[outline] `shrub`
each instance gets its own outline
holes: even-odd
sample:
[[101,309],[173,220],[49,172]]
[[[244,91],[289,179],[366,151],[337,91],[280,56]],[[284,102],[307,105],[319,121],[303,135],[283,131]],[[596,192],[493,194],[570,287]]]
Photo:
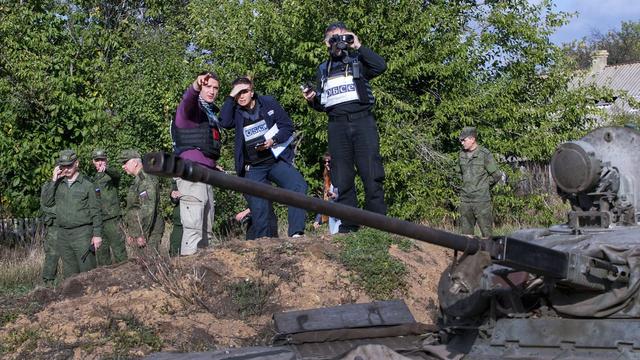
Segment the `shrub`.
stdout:
[[[141,322],[132,314],[127,314],[110,317],[108,339],[114,343],[114,355],[119,356],[124,356],[128,355],[130,350],[142,346],[147,346],[154,351],[160,351],[163,344],[162,340],[155,332],[152,328],[146,326]],[[119,326],[118,322],[124,322],[125,326]]]
[[277,284],[271,283],[266,283],[260,280],[245,279],[245,280],[240,281],[229,284],[226,289],[230,296],[233,303],[236,307],[238,314],[243,318],[255,315],[260,315],[264,313]]

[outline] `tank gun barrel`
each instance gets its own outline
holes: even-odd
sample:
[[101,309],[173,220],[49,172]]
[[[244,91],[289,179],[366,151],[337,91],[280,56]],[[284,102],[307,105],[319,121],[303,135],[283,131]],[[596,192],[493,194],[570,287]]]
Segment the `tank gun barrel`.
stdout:
[[151,174],[169,177],[179,177],[189,181],[206,183],[221,188],[231,190],[346,220],[351,222],[459,251],[470,255],[482,250],[488,252],[494,263],[507,266],[534,274],[549,277],[571,285],[596,290],[604,290],[611,281],[626,281],[627,270],[615,268],[602,261],[580,254],[562,252],[532,243],[508,237],[496,237],[492,239],[482,239],[456,234],[352,207],[330,202],[243,178],[205,167],[164,152],[153,152],[145,155],[143,161],[145,171]]
[[201,182],[213,185],[217,187],[236,191],[246,194],[263,198],[280,203],[343,219],[347,219],[351,222],[438,245],[471,254],[476,253],[480,248],[480,243],[478,239],[431,228],[403,220],[392,218],[372,212],[310,197],[295,192],[216,171],[180,158],[172,154],[161,152],[154,152],[145,155],[143,161],[145,172],[156,175],[168,177],[180,177],[191,182]]

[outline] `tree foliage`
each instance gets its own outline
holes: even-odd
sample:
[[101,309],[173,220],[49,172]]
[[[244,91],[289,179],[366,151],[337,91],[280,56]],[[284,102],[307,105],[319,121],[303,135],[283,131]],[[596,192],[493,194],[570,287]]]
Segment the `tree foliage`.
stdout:
[[6,4],[0,5],[0,96],[0,154],[0,185],[3,208],[12,215],[28,215],[38,208],[39,186],[50,177],[58,150],[71,147],[79,153],[82,167],[88,170],[90,152],[96,147],[105,147],[112,156],[123,148],[136,147],[145,150],[169,148],[168,123],[182,88],[186,86],[185,75],[191,76],[193,69],[184,56],[188,40],[182,35],[180,26],[173,17],[181,12],[180,2],[173,2],[175,6],[169,6],[167,2],[116,2],[106,1],[47,1]]
[[596,50],[607,50],[609,54],[607,63],[610,65],[615,65],[640,61],[640,21],[632,21],[626,22],[622,21],[620,30],[613,29],[605,33],[598,31],[593,32],[591,35],[564,45],[563,48],[567,55],[574,60],[576,68],[585,69],[590,68],[592,55]]
[[[315,193],[321,188],[319,158],[327,149],[326,115],[311,110],[300,95],[299,84],[314,79],[315,69],[328,56],[322,41],[325,25],[338,20],[345,22],[359,37],[362,43],[382,55],[389,65],[386,73],[372,81],[383,157],[386,170],[386,198],[391,216],[434,223],[453,219],[456,200],[455,175],[449,169],[459,147],[456,134],[464,125],[478,126],[481,142],[496,154],[545,161],[558,143],[580,135],[594,88],[570,90],[567,85],[572,73],[564,52],[549,42],[549,35],[566,21],[566,14],[554,12],[550,0],[534,5],[525,0],[494,1],[434,0],[327,1],[322,4],[284,0],[100,1],[48,1],[0,6],[0,99],[0,119],[3,129],[0,139],[0,175],[2,203],[14,214],[27,214],[37,207],[36,191],[49,175],[57,149],[75,147],[86,160],[91,149],[99,144],[112,153],[131,146],[143,151],[169,148],[168,124],[184,90],[200,70],[216,70],[222,79],[221,97],[228,93],[234,77],[248,74],[254,77],[258,92],[275,96],[292,117],[299,135],[296,163]],[[232,169],[232,133],[228,133],[221,164]],[[225,196],[225,203],[218,201],[218,213],[239,207]]]

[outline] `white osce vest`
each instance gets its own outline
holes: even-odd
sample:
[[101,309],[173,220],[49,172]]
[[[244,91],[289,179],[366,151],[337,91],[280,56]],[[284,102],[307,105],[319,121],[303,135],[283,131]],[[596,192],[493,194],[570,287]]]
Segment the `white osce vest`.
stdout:
[[340,104],[354,101],[359,99],[354,79],[352,75],[346,76],[342,75],[327,78],[321,97],[321,104],[325,107],[331,107]]
[[243,131],[245,142],[249,142],[249,141],[262,136],[268,131],[268,127],[264,119],[257,122],[243,127]]

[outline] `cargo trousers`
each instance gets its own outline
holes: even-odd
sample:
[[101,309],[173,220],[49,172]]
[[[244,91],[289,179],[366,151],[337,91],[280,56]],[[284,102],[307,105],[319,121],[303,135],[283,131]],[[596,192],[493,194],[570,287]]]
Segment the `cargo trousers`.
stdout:
[[492,234],[493,221],[492,210],[492,204],[489,200],[484,202],[462,202],[459,207],[461,233],[464,234],[473,235],[475,224],[477,223],[484,238],[489,238]]
[[[365,209],[379,214],[386,215],[387,209],[384,199],[384,185],[385,174],[379,148],[379,136],[374,116],[368,112],[357,113],[357,114],[340,117],[330,117],[328,127],[328,144],[331,157],[331,177],[332,183],[339,193],[337,203],[353,207],[358,207],[355,183],[356,170],[364,185],[365,199]],[[356,230],[356,225],[343,220],[339,231],[344,232]]]
[[214,237],[212,228],[214,220],[214,196],[212,186],[207,184],[187,181],[182,179],[176,179],[178,190],[182,195],[180,199],[180,217],[183,229],[181,248],[181,255],[190,255],[196,253],[199,244],[205,246],[214,241]]

